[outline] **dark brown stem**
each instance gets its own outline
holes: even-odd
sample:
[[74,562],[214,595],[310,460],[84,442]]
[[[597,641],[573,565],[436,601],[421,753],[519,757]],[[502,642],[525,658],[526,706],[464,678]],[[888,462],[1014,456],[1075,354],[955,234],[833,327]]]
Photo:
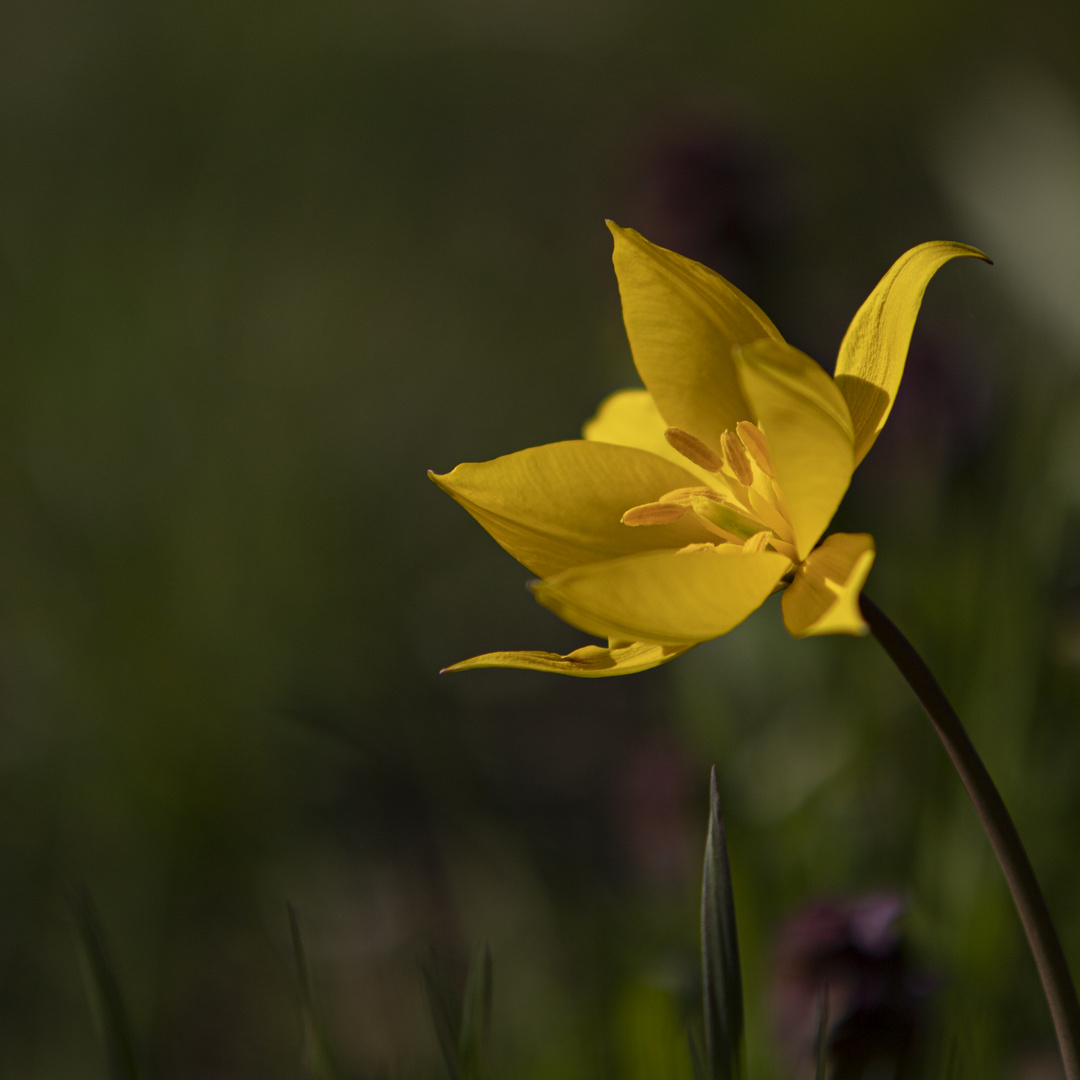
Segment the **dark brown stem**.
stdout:
[[862,595],[859,606],[872,632],[910,685],[930,719],[969,794],[1003,870],[1031,948],[1047,999],[1068,1080],[1080,1080],[1080,1006],[1060,941],[1030,861],[1003,800],[958,717],[925,663],[899,630],[872,601]]

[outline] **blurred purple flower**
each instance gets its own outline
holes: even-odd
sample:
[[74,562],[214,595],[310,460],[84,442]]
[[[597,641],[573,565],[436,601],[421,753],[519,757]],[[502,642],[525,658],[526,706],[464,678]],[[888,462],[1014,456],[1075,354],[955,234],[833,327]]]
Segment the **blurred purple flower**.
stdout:
[[798,1076],[812,1075],[822,1004],[827,1001],[828,1019],[827,1036],[834,1080],[858,1080],[870,1066],[893,1066],[889,1075],[902,1074],[914,1054],[921,1002],[930,987],[928,981],[910,969],[897,923],[904,907],[901,897],[886,892],[861,897],[843,897],[812,904],[800,910],[782,925],[777,940],[772,988],[773,1010],[780,1046]]
[[994,416],[997,378],[993,363],[988,363],[986,347],[975,339],[970,329],[932,316],[921,319],[912,341],[904,374],[903,390],[897,397],[888,425],[867,465],[874,482],[863,481],[868,490],[883,491],[898,483],[912,485],[940,484],[950,471],[960,470],[978,460],[985,452],[995,431]]
[[710,266],[755,297],[763,294],[763,279],[772,276],[795,217],[789,173],[780,153],[759,135],[739,125],[681,118],[664,125],[663,130],[642,136],[646,151],[639,157],[633,218],[642,232],[661,245]]
[[688,809],[692,791],[692,770],[678,747],[658,738],[647,738],[628,752],[614,790],[614,819],[629,865],[639,879],[657,889],[681,890],[695,866],[694,832]]

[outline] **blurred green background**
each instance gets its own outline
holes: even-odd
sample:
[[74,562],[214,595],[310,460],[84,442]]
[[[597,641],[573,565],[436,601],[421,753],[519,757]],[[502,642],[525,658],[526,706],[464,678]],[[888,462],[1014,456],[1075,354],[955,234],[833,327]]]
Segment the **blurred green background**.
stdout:
[[717,268],[757,300],[792,342],[830,366],[847,321],[893,258],[923,239],[957,239],[983,247],[998,265],[953,264],[930,285],[894,418],[855,480],[837,525],[874,532],[880,554],[867,589],[921,649],[967,721],[1027,840],[1075,970],[1080,961],[1080,287],[1080,7],[1045,0],[1024,6],[919,0],[717,3],[694,0],[438,0],[145,4],[104,0],[41,0],[0,10],[0,1075],[47,1079],[108,1075],[71,896],[91,895],[146,1077],[296,1077],[303,1034],[285,903],[297,907],[318,1015],[338,1076],[410,1080],[445,1075],[416,964],[424,956],[454,984],[476,942],[491,942],[495,976],[492,1076],[660,1080],[641,1041],[694,1015],[700,869],[710,764],[716,762],[728,824],[747,985],[752,1076],[793,1076],[799,1033],[775,1014],[778,929],[792,912],[818,898],[898,894],[929,1077],[951,1056],[955,1076],[1053,1078],[1052,1030],[997,863],[929,725],[872,640],[789,640],[773,600],[735,632],[653,673],[596,682],[489,670],[439,678],[439,667],[493,648],[574,649],[586,639],[532,603],[521,569],[423,475],[576,434],[605,394],[636,381],[623,333],[605,216]]

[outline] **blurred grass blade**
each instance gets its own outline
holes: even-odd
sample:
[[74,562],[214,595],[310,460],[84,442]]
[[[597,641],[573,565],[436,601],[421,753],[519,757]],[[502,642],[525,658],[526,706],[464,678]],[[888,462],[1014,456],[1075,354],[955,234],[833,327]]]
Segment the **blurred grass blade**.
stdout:
[[129,1021],[116,974],[107,949],[96,908],[88,891],[80,890],[69,901],[86,966],[92,1005],[104,1043],[110,1080],[139,1080],[140,1073]]
[[303,1032],[303,1055],[302,1075],[309,1080],[334,1080],[334,1072],[323,1036],[315,1018],[308,964],[295,907],[290,902],[287,907],[300,996],[301,1017]]
[[963,1033],[955,1028],[943,1040],[943,1045],[939,1053],[940,1067],[937,1072],[937,1080],[969,1080],[980,1075],[980,1069],[984,1068],[983,1055],[980,1051],[981,1047],[972,1047],[970,1039],[964,1037]]
[[701,1035],[700,1031],[688,1029],[686,1033],[688,1050],[694,1080],[708,1080],[707,1072],[704,1062],[704,1057],[701,1046]]
[[448,1074],[454,1080],[463,1080],[459,1052],[459,1036],[460,1026],[458,1021],[461,1011],[456,996],[441,973],[436,957],[432,954],[427,958],[420,958],[418,962],[422,982],[437,1040],[443,1055]]
[[828,1060],[829,1003],[828,998],[828,984],[824,983],[819,999],[819,1021],[816,1042],[816,1059],[815,1080],[825,1080]]
[[466,982],[458,1046],[458,1058],[462,1080],[482,1080],[490,1031],[493,1002],[492,963],[490,947],[485,943],[475,951],[469,969]]
[[615,1075],[622,1080],[694,1080],[692,1057],[679,1005],[672,995],[656,986],[631,981],[624,986],[615,1004],[613,1030],[617,1051]]
[[963,1074],[957,1040],[952,1039],[946,1048],[943,1059],[940,1075],[940,1080],[960,1080]]
[[704,1020],[705,1039],[710,1080],[742,1080],[744,1011],[734,905],[726,845],[724,825],[719,803],[715,766],[711,772],[710,793],[710,815],[703,870],[701,925]]

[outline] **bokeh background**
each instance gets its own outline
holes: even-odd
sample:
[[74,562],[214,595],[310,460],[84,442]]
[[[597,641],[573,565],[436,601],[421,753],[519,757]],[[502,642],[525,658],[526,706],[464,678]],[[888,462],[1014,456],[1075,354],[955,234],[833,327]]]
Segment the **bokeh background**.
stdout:
[[1080,961],[1080,6],[1058,3],[634,0],[281,0],[139,4],[112,0],[37,0],[0,10],[0,1073],[39,1080],[109,1075],[103,963],[122,995],[141,1076],[269,1079],[313,1073],[286,906],[293,903],[305,945],[316,1020],[335,1076],[420,1080],[446,1075],[417,963],[454,989],[476,944],[490,943],[495,976],[490,1075],[525,1080],[684,1077],[657,1048],[694,1021],[701,856],[713,762],[727,817],[747,990],[752,1077],[798,1076],[812,958],[834,953],[849,987],[877,1001],[880,1039],[914,1037],[922,1076],[1054,1078],[1049,1018],[1002,877],[931,728],[872,640],[789,640],[774,600],[736,631],[653,673],[596,682],[490,670],[440,677],[439,667],[492,648],[573,649],[586,640],[533,603],[520,568],[424,475],[576,434],[606,393],[637,382],[622,328],[606,216],[716,268],[756,299],[791,341],[830,367],[847,321],[895,256],[927,238],[980,245],[997,264],[953,263],[930,285],[894,418],[857,476],[837,524],[875,533],[880,554],[867,589],[922,650],[967,721],[1026,838],[1075,969]]

